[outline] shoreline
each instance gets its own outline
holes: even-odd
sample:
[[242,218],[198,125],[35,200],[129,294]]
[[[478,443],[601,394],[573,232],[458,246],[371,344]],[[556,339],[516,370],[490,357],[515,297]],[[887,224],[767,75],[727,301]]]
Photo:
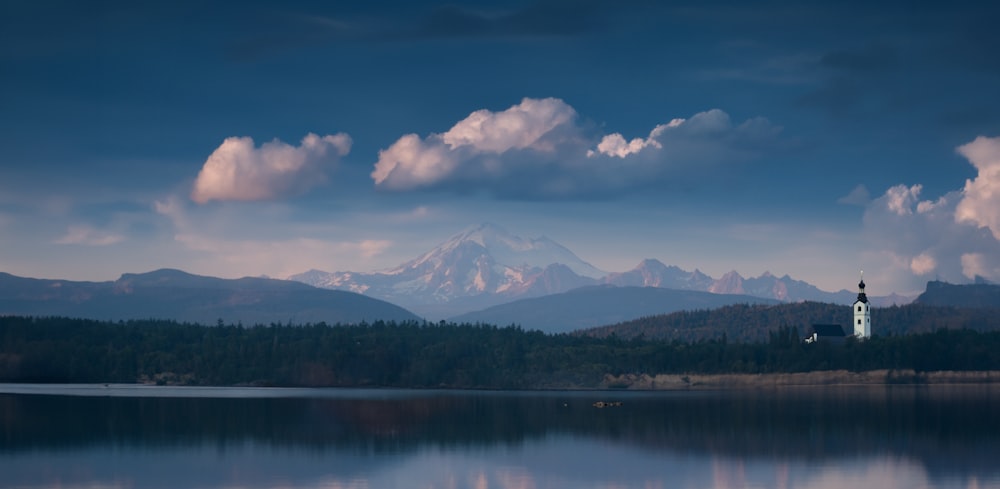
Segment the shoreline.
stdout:
[[642,374],[605,375],[600,388],[612,390],[712,390],[767,388],[804,386],[817,386],[944,385],[1000,384],[1000,371],[934,371],[918,372],[911,369],[881,369],[868,371],[854,372],[843,370],[818,371],[791,373],[741,374],[660,374],[656,375]]
[[205,385],[169,382],[165,383],[146,382],[126,383],[70,383],[0,382],[0,394],[27,393],[37,390],[49,391],[56,390],[118,391],[123,390],[153,392],[160,388],[163,392],[178,388],[193,391],[209,391],[215,389],[238,389],[281,392],[320,390],[358,390],[378,392],[401,390],[417,392],[436,391],[491,391],[495,392],[514,391],[524,392],[591,391],[716,391],[761,389],[884,386],[1000,386],[1000,370],[980,371],[917,371],[910,369],[880,369],[867,371],[853,372],[846,370],[834,370],[786,373],[741,374],[625,374],[619,375],[605,374],[601,382],[593,386],[570,385],[551,385],[510,389],[483,387],[461,387],[441,385],[434,387],[381,386],[369,385],[348,386],[310,385],[263,385],[245,384],[223,385]]

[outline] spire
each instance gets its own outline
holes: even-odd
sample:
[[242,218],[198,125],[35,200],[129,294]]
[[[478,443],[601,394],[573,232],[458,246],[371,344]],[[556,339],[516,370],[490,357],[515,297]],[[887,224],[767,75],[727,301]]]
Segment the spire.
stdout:
[[857,301],[859,302],[866,303],[868,302],[867,297],[865,291],[865,284],[863,278],[863,269],[861,272],[861,279],[858,285],[859,291]]

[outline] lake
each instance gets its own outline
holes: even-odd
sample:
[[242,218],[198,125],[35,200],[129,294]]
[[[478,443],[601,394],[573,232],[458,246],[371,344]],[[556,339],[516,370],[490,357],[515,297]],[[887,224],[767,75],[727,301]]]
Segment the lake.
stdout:
[[789,388],[779,390],[662,392],[506,392],[346,389],[207,388],[118,385],[34,385],[0,384],[0,488],[474,488],[701,488],[880,488],[1000,488],[1000,388],[984,386]]

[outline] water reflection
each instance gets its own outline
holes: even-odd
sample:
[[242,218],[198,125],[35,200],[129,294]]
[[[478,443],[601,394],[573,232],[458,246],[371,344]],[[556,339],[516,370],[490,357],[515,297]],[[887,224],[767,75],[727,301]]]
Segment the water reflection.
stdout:
[[[993,414],[1000,403],[1000,394],[992,389],[903,387],[886,389],[813,389],[728,393],[660,393],[592,392],[518,393],[379,391],[308,391],[297,397],[235,397],[229,389],[222,398],[210,391],[181,392],[192,397],[120,396],[118,391],[99,396],[0,394],[0,487],[324,488],[397,487],[448,488],[811,488],[999,488],[1000,420]],[[593,407],[594,400],[621,400],[623,406],[600,409]]]

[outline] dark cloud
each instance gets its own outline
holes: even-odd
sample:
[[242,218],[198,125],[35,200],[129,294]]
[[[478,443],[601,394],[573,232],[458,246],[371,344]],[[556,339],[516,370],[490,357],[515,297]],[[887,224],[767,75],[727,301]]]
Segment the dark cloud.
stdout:
[[862,74],[890,70],[898,64],[898,56],[895,48],[885,44],[874,44],[858,49],[833,51],[823,56],[820,61],[821,65],[841,72]]
[[912,67],[904,65],[898,47],[885,43],[872,43],[861,47],[829,51],[820,58],[817,65],[818,85],[812,90],[800,96],[795,102],[800,106],[820,109],[836,117],[854,116],[868,114],[904,111],[913,104],[914,92],[918,84],[911,80],[906,83],[906,73],[912,71]]
[[[411,26],[401,26],[392,37],[413,38],[508,38],[582,35],[605,28],[612,13],[605,2],[589,1],[544,0],[520,9],[511,10],[486,7],[479,9],[451,4],[435,7]],[[621,4],[615,8],[628,7]]]
[[292,48],[299,48],[337,42],[399,42],[442,39],[506,39],[579,36],[609,28],[616,13],[645,9],[643,1],[628,0],[614,5],[594,0],[543,0],[518,9],[490,5],[474,6],[451,4],[413,8],[400,5],[363,11],[351,11],[339,5],[318,8],[310,11],[278,12],[263,8],[249,17],[257,17],[256,27],[242,34],[233,44],[232,53],[243,60]]

